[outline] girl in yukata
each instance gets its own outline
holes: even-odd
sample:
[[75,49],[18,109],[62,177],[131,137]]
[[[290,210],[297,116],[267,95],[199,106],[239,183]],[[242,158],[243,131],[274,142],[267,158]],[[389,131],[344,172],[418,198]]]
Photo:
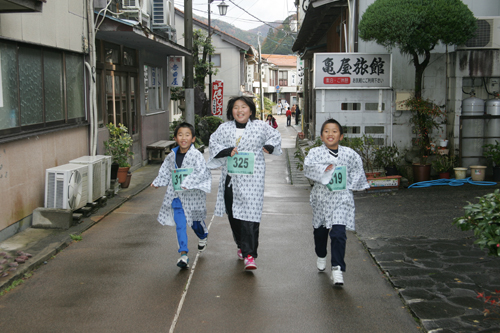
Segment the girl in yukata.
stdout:
[[156,178],[152,183],[152,187],[166,186],[167,190],[158,216],[158,222],[163,225],[176,226],[178,245],[178,251],[181,255],[177,262],[177,266],[184,269],[189,267],[187,225],[191,227],[199,239],[197,249],[201,252],[206,249],[208,232],[205,222],[206,214],[206,193],[210,193],[211,187],[211,172],[207,167],[203,155],[194,147],[195,137],[195,129],[190,123],[181,123],[174,129],[174,138],[178,145],[165,159]]
[[317,267],[320,272],[326,269],[328,236],[329,234],[331,239],[331,258],[332,272],[331,279],[335,285],[344,285],[343,274],[346,270],[346,265],[344,260],[347,240],[346,229],[351,230],[355,229],[354,205],[353,190],[363,190],[370,187],[366,179],[361,158],[353,149],[338,144],[343,138],[343,128],[335,119],[327,119],[321,127],[321,138],[323,145],[310,150],[304,161],[304,175],[315,182],[310,195],[310,202],[313,213],[313,220],[315,251],[317,255]]
[[256,119],[256,108],[252,98],[241,96],[229,100],[227,108],[227,117],[229,121],[224,123],[211,135],[209,144],[210,150],[209,159],[207,164],[210,169],[222,167],[215,210],[214,215],[221,216],[227,212],[234,239],[238,249],[236,254],[240,260],[244,260],[245,270],[253,270],[257,268],[256,263],[259,234],[259,227],[262,213],[264,196],[265,162],[264,153],[276,155],[281,155],[281,137],[279,132],[264,122]]

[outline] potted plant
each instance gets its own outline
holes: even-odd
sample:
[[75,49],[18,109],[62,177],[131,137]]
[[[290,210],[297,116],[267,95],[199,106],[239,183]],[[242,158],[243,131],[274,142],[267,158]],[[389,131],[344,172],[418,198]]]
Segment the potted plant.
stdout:
[[133,143],[133,139],[128,133],[128,129],[122,124],[115,125],[111,123],[106,125],[109,132],[109,137],[107,141],[104,141],[104,145],[106,154],[112,156],[113,162],[117,162],[119,166],[118,173],[118,179],[119,183],[124,183],[127,179],[127,173],[130,167],[130,165],[128,161],[130,157],[133,157],[134,155],[131,149]]
[[373,172],[376,165],[374,162],[375,156],[375,151],[377,148],[373,137],[363,134],[363,137],[348,137],[344,135],[344,139],[339,143],[344,146],[349,147],[356,151],[360,156],[363,162],[363,166],[367,176],[369,177],[372,176],[380,175],[380,172]]
[[398,167],[402,161],[402,157],[397,146],[392,144],[391,146],[380,146],[375,149],[374,158],[374,164],[385,169],[386,173],[386,176],[398,175]]
[[454,168],[456,161],[456,160],[455,156],[451,155],[452,156],[444,155],[438,155],[436,159],[432,162],[432,167],[438,174],[440,179],[449,179],[450,177],[450,171]]
[[493,177],[494,181],[499,182],[500,182],[500,142],[496,140],[495,139],[495,144],[487,144],[483,146],[484,150],[483,151],[483,156],[487,158],[488,162],[492,164],[493,166]]
[[414,177],[416,182],[425,181],[430,179],[430,172],[431,166],[427,161],[428,156],[432,153],[431,148],[429,135],[432,130],[439,128],[440,123],[438,119],[445,114],[439,107],[430,101],[417,97],[413,97],[404,102],[411,112],[409,123],[412,127],[412,132],[416,134],[415,143],[418,148],[419,162],[417,163],[413,163],[413,169]]

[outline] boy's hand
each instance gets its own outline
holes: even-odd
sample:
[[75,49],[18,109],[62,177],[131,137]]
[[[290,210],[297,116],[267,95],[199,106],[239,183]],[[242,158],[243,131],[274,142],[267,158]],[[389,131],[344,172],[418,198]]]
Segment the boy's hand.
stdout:
[[333,169],[333,165],[331,163],[325,170],[325,172],[330,171]]
[[237,147],[235,147],[231,152],[231,157],[232,157],[236,154],[238,153]]
[[153,185],[153,183],[151,183],[150,187],[158,188],[158,187]]

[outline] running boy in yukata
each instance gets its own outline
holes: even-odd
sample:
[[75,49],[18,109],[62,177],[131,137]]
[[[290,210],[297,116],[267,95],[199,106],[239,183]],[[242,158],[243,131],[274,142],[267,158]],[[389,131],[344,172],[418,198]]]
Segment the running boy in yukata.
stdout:
[[313,212],[313,221],[315,250],[317,257],[317,267],[320,272],[326,269],[328,236],[331,238],[331,267],[332,273],[331,278],[334,284],[340,286],[344,284],[343,274],[346,270],[345,255],[347,237],[346,230],[355,230],[353,190],[363,190],[370,187],[366,179],[361,158],[354,150],[339,144],[343,137],[343,128],[335,119],[328,119],[323,124],[321,130],[321,138],[323,145],[310,150],[304,161],[304,175],[314,181],[314,186],[310,195],[310,202]]
[[177,262],[179,268],[189,268],[187,226],[191,227],[199,239],[198,248],[200,252],[206,250],[208,231],[205,223],[206,213],[206,193],[210,193],[211,185],[211,174],[201,153],[194,147],[195,137],[195,131],[193,125],[183,122],[174,129],[174,138],[178,145],[165,159],[156,178],[151,185],[153,187],[166,186],[167,190],[158,217],[158,222],[163,225],[176,226],[178,245],[178,251],[181,255]]

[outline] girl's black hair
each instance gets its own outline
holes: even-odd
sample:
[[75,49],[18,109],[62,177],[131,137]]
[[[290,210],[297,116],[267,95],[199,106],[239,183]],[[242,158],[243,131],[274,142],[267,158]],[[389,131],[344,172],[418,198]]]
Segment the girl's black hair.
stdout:
[[256,119],[256,106],[251,97],[241,96],[236,96],[231,98],[228,102],[227,107],[227,119],[230,120],[234,120],[234,118],[232,112],[233,107],[236,101],[240,100],[247,104],[250,108],[251,112],[250,119],[252,121]]
[[341,136],[342,134],[343,136],[343,128],[338,121],[332,118],[329,119],[327,119],[322,125],[320,134],[322,135],[324,128],[326,125],[327,124],[337,124],[339,128]]
[[195,130],[194,126],[189,123],[185,122],[178,124],[174,130],[174,137],[176,137],[179,129],[182,128],[189,128],[193,137],[195,137]]
[[267,117],[267,118],[271,117],[272,119],[272,114],[268,114]]

